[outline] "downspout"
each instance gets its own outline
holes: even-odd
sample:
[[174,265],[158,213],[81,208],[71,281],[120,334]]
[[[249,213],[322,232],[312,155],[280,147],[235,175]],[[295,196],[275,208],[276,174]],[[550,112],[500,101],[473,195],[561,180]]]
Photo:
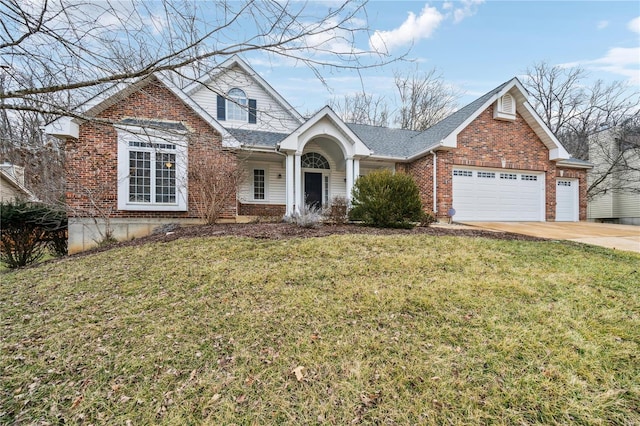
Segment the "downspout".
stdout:
[[437,156],[436,151],[432,150],[428,152],[433,156],[433,211],[437,219]]

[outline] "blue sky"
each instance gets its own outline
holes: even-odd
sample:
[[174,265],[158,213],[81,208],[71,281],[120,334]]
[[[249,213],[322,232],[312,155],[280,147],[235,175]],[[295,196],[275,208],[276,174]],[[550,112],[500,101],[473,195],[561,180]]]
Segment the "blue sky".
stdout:
[[637,89],[640,85],[640,3],[635,1],[497,1],[468,0],[441,2],[401,1],[370,1],[366,7],[370,32],[358,36],[354,48],[366,50],[375,47],[388,50],[391,55],[407,54],[408,61],[397,62],[380,69],[361,71],[362,81],[357,72],[350,70],[334,70],[323,73],[330,89],[325,88],[308,69],[281,61],[276,63],[263,60],[255,54],[247,57],[248,62],[303,114],[319,109],[334,95],[338,96],[364,89],[368,92],[389,96],[394,93],[392,72],[415,68],[426,72],[435,66],[448,83],[462,91],[461,106],[515,76],[521,75],[534,62],[544,61],[551,65],[580,65],[589,71],[591,78],[605,81],[624,80]]

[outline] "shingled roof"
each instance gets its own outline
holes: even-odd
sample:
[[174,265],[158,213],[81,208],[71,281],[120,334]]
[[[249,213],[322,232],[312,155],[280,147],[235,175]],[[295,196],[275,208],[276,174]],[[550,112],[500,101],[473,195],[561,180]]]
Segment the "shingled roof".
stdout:
[[[519,84],[515,78],[498,86],[424,131],[418,131],[350,123],[345,124],[373,153],[373,157],[387,157],[400,160],[408,160],[424,154],[437,147],[448,137],[461,128],[464,123],[478,113],[493,98],[511,84]],[[227,128],[228,132],[246,146],[276,148],[280,142],[286,138],[289,134],[254,130]]]
[[275,148],[279,142],[286,138],[289,134],[264,131],[233,128],[228,127],[226,129],[233,137],[242,142],[243,145],[255,147],[262,147]]
[[492,97],[512,81],[504,83],[422,132],[357,124],[347,124],[376,155],[395,157],[409,158],[436,147],[440,142],[454,131],[470,117]]

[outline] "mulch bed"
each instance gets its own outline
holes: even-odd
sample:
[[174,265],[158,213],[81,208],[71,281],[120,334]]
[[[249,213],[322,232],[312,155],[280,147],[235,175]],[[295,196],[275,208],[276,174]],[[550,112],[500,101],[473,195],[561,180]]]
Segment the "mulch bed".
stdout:
[[167,242],[185,238],[216,237],[234,236],[261,239],[267,239],[278,240],[296,238],[313,238],[334,235],[357,234],[380,235],[420,235],[443,236],[456,236],[505,240],[534,241],[541,241],[545,239],[518,234],[503,232],[496,232],[453,225],[444,227],[439,226],[421,227],[410,229],[395,229],[377,228],[351,224],[339,225],[324,225],[314,228],[304,228],[290,223],[251,223],[247,224],[224,224],[178,227],[168,232],[159,232],[152,235],[89,250],[75,255],[83,255],[107,250],[118,247],[134,246],[157,242]]

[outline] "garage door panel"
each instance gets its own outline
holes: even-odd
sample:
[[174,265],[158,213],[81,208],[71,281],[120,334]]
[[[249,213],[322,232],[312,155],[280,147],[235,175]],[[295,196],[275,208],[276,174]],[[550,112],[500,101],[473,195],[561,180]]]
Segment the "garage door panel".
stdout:
[[456,211],[454,219],[460,221],[539,221],[544,220],[544,175],[540,173],[505,172],[498,170],[485,170],[454,168],[453,185],[453,206]]

